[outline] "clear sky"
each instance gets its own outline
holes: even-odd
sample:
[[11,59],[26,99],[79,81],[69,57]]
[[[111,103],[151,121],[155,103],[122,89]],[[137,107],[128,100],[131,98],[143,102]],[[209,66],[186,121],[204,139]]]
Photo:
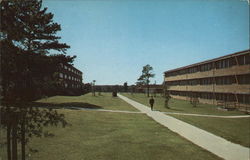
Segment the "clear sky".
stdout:
[[65,42],[72,47],[68,50],[68,54],[78,56],[73,65],[83,72],[83,79],[84,83],[90,82],[95,79],[97,84],[122,84],[127,81],[129,85],[134,84],[140,75],[144,65],[149,64],[152,66],[156,75],[152,82],[163,83],[163,72],[172,69],[183,66],[240,51],[245,50],[249,48],[249,5],[247,1],[243,0],[73,0],[43,0],[43,6],[48,7],[48,11],[54,13],[54,21],[60,24],[63,30],[57,34],[62,37],[61,42]]

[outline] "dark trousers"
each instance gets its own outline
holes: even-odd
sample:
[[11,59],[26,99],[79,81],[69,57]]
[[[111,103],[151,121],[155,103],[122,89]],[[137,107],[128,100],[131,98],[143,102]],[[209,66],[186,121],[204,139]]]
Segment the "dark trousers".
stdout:
[[153,104],[150,104],[151,108],[152,111],[153,109]]

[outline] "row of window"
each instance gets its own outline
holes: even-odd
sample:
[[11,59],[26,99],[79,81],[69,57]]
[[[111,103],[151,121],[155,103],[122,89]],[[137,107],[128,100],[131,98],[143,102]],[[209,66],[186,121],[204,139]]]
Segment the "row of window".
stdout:
[[213,84],[220,85],[228,85],[236,83],[241,84],[250,84],[250,74],[246,74],[244,75],[231,76],[215,77],[206,78],[194,79],[184,80],[172,81],[166,82],[167,85],[172,86],[181,85],[179,86],[192,85],[209,85]]
[[73,80],[74,81],[81,82],[81,80],[77,78],[66,74],[60,73],[59,72],[59,77],[65,79]]
[[64,83],[64,87],[67,88],[81,88],[81,85],[77,84],[72,84]]
[[81,76],[82,73],[79,71],[71,67],[61,64],[61,68],[63,68],[68,71],[72,72],[80,76]]
[[235,94],[237,95],[226,93],[216,93],[202,92],[195,92],[177,91],[170,91],[170,94],[173,95],[188,97],[195,97],[205,99],[214,99],[222,101],[232,102],[236,102],[238,98],[238,102],[241,103],[246,104],[250,104],[250,94]]
[[167,73],[166,74],[167,77],[181,75],[190,73],[201,72],[208,71],[213,69],[217,69],[228,68],[235,65],[239,64],[240,65],[245,65],[250,64],[250,55],[248,52],[248,54],[235,57],[227,58],[228,59],[223,59],[218,61],[212,62],[206,64],[198,65],[200,66],[195,66],[190,68],[184,69],[178,71]]

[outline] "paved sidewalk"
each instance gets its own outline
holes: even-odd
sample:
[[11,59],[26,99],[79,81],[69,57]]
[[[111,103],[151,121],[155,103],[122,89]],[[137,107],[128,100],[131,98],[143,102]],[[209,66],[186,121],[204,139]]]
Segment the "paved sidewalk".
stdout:
[[172,112],[161,112],[163,113],[168,114],[172,115],[170,114],[177,115],[183,115],[192,116],[205,117],[220,118],[231,118],[229,119],[238,118],[249,118],[250,116],[250,115],[245,115],[231,116],[226,116],[212,115],[197,114],[182,113]]
[[157,122],[168,128],[174,132],[175,132],[197,145],[213,153],[218,156],[227,160],[249,160],[250,158],[250,149],[237,144],[235,144],[220,137],[203,130],[184,122],[172,117],[158,111],[151,111],[150,108],[119,94],[118,93],[118,97],[119,97],[136,108],[140,111],[146,114]]

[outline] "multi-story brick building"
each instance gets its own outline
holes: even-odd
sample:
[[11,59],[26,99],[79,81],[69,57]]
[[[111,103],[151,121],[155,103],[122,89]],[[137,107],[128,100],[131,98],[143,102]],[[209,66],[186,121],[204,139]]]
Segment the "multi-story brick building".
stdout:
[[189,100],[195,97],[199,99],[199,102],[218,105],[222,105],[228,107],[235,107],[241,110],[250,110],[250,55],[249,50],[243,51],[227,55],[217,58],[190,65],[175,69],[164,72],[164,79],[166,87],[170,93],[172,97],[180,99]]
[[67,93],[74,94],[81,94],[82,89],[83,85],[82,80],[82,72],[71,65],[69,64],[60,64],[60,66],[58,72],[59,83],[64,89],[65,90],[69,92]]

